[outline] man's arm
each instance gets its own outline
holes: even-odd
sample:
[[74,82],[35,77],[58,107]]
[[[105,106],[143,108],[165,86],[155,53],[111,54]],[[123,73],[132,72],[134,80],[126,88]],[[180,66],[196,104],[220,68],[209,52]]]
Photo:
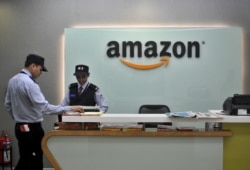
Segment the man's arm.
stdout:
[[12,119],[14,119],[12,111],[11,102],[9,93],[8,90],[5,97],[5,101],[4,105],[6,109],[11,115]]
[[101,111],[105,113],[106,111],[107,113],[108,107],[108,106],[102,94],[99,89],[95,92],[95,97],[97,105],[99,106]]

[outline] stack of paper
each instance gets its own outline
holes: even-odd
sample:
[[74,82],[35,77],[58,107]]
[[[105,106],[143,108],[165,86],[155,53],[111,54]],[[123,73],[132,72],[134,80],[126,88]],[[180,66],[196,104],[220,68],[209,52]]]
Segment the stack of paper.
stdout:
[[85,113],[80,113],[81,116],[100,116],[105,113],[101,112],[83,112]]
[[142,131],[143,129],[143,125],[141,124],[127,124],[129,125],[124,125],[122,131]]
[[176,112],[166,113],[169,117],[180,118],[196,118],[196,113],[191,111],[187,111],[183,112]]
[[67,112],[62,115],[64,116],[100,116],[105,113],[101,112],[86,112],[82,113],[76,112]]
[[158,124],[157,127],[157,131],[176,131],[176,127],[174,126],[166,125]]
[[197,130],[197,128],[193,126],[178,126],[177,129],[179,131],[193,131]]
[[123,125],[119,125],[118,123],[118,125],[114,124],[104,124],[100,126],[100,129],[103,131],[122,131]]
[[224,117],[223,115],[212,112],[205,113],[201,112],[194,112],[190,111],[186,111],[184,112],[178,112],[166,113],[168,117],[177,118],[193,118],[200,119],[204,118],[211,119],[209,118],[214,119],[222,118]]
[[84,110],[84,112],[100,112],[100,110],[99,106],[82,106],[82,107]]
[[209,118],[214,119],[214,118],[218,119],[219,118],[223,118],[224,116],[223,115],[211,112],[206,113],[198,112],[196,114],[198,119],[199,118]]

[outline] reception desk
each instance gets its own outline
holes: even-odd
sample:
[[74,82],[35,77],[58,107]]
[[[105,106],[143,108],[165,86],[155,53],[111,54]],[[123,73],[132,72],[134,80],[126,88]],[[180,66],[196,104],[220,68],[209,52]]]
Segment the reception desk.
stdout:
[[[125,132],[119,131],[94,131],[72,130],[56,130],[50,132],[45,135],[42,141],[42,148],[45,155],[51,163],[55,170],[71,170],[69,169],[80,170],[84,169],[93,170],[125,170],[132,169],[140,170],[163,169],[173,169],[212,170],[223,170],[223,140],[233,135],[232,131],[228,130],[208,131],[201,130],[199,131],[173,131],[159,132],[129,131]],[[225,121],[232,122],[231,118],[215,119],[199,119],[187,118],[175,119],[169,118],[162,114],[105,114],[101,116],[63,116],[63,122],[135,122],[174,122],[178,121],[185,122],[221,122]]]

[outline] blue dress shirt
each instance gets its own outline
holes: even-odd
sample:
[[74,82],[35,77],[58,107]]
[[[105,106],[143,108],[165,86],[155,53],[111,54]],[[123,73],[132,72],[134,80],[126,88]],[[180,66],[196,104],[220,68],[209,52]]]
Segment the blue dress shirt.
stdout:
[[60,114],[66,111],[71,111],[71,106],[52,105],[48,103],[41,91],[39,86],[37,82],[36,82],[31,78],[31,74],[28,70],[24,69],[22,69],[21,73],[19,73],[11,78],[8,83],[8,85],[7,92],[5,98],[5,107],[7,110],[11,115],[16,122],[23,122],[32,123],[39,122],[43,121],[43,114]]

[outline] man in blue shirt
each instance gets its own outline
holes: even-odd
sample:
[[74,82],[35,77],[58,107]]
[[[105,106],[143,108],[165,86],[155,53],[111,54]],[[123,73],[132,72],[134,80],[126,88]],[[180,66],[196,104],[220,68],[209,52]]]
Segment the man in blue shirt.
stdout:
[[36,80],[40,76],[42,71],[47,72],[47,70],[44,64],[44,58],[38,55],[32,54],[27,56],[24,67],[21,72],[17,74],[10,79],[8,83],[7,92],[5,98],[5,107],[12,117],[16,123],[15,126],[15,134],[18,141],[19,153],[20,158],[16,167],[15,170],[43,170],[43,155],[41,147],[41,141],[44,135],[44,131],[41,124],[43,120],[43,114],[49,114],[47,115],[57,114],[61,114],[68,111],[83,112],[83,108],[80,106],[70,106],[52,105],[48,103],[40,89],[39,85]]

